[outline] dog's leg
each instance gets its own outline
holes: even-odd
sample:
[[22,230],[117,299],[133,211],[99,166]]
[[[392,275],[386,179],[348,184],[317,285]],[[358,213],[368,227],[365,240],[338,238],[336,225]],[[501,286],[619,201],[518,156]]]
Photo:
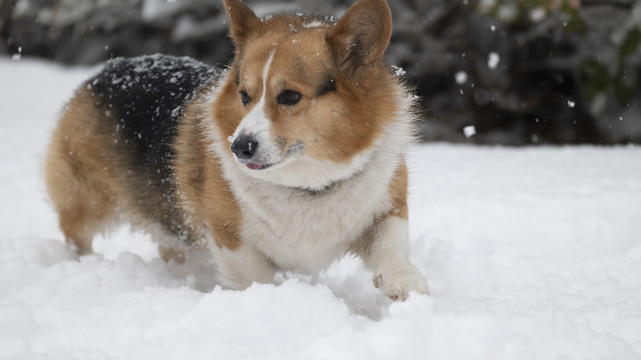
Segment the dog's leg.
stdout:
[[367,233],[365,238],[355,250],[363,259],[365,263],[374,273],[374,285],[379,288],[389,297],[394,300],[405,300],[412,291],[424,294],[428,293],[426,282],[415,266],[408,261],[408,221],[398,216],[388,216],[377,221]]
[[50,197],[59,215],[59,223],[66,240],[79,255],[87,254],[92,252],[92,239],[95,234],[104,228],[106,220],[114,211],[113,197],[108,188],[97,180],[88,180],[89,174],[85,177],[76,176],[67,162],[61,160],[54,156],[50,156],[47,166],[47,186]]
[[94,234],[98,231],[102,223],[102,219],[92,214],[80,205],[74,208],[66,208],[60,207],[58,211],[60,227],[65,237],[66,242],[71,245],[78,255],[83,255],[92,253],[92,241]]
[[92,253],[92,239],[95,234],[103,229],[115,210],[118,200],[114,191],[115,177],[118,169],[109,149],[105,144],[112,144],[111,136],[105,141],[105,130],[99,127],[106,113],[96,107],[96,101],[83,85],[68,105],[53,135],[47,156],[45,166],[46,183],[49,196],[59,215],[60,227],[68,243],[80,254]]
[[211,245],[219,275],[219,279],[222,285],[226,287],[238,290],[245,289],[255,282],[264,283],[268,283],[272,282],[275,274],[275,268],[272,262],[249,245],[243,243],[237,249],[232,250],[213,244]]
[[376,218],[373,224],[363,235],[360,240],[353,244],[350,250],[361,256],[365,264],[374,271],[374,285],[382,290],[386,295],[395,300],[405,300],[410,292],[427,293],[428,291],[424,278],[414,266],[408,261],[408,217],[407,194],[408,178],[407,169],[403,161],[397,169],[390,184],[389,191],[391,203],[391,207],[387,213]]
[[168,263],[173,260],[178,264],[183,264],[185,261],[185,256],[184,252],[177,248],[159,245],[158,250],[160,256],[162,260]]

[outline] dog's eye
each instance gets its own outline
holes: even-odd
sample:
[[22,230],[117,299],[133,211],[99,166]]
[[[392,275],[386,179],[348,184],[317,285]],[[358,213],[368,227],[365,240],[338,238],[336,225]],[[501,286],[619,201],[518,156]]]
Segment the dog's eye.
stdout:
[[293,105],[297,104],[300,100],[302,96],[299,92],[292,90],[285,90],[279,94],[277,98],[278,103],[284,105]]
[[241,95],[241,100],[244,106],[248,106],[249,102],[250,104],[251,99],[250,97],[245,90],[240,90],[239,92]]

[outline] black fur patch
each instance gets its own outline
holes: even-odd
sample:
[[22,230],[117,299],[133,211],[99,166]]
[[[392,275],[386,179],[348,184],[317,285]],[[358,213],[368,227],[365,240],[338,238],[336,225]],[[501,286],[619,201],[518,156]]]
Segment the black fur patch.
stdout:
[[334,78],[330,76],[326,76],[324,81],[318,89],[317,92],[316,96],[321,96],[333,91],[337,91],[335,79]]
[[121,58],[110,61],[101,72],[87,82],[92,92],[100,98],[100,104],[117,126],[121,127],[124,140],[134,146],[138,159],[145,165],[164,171],[167,160],[174,154],[170,146],[175,136],[178,119],[182,114],[184,105],[204,86],[212,82],[217,73],[215,68],[188,58],[179,58],[161,55],[154,55],[129,59]]
[[214,82],[218,72],[215,68],[188,58],[180,58],[162,55],[153,55],[129,59],[121,58],[109,61],[102,71],[88,81],[86,85],[96,98],[98,108],[105,112],[105,117],[110,123],[106,124],[105,136],[114,136],[114,142],[121,142],[116,146],[117,158],[124,162],[130,173],[126,184],[145,213],[156,213],[152,217],[170,231],[178,235],[185,235],[180,215],[175,202],[175,191],[172,162],[175,155],[172,145],[177,134],[177,127],[186,105],[204,87]]

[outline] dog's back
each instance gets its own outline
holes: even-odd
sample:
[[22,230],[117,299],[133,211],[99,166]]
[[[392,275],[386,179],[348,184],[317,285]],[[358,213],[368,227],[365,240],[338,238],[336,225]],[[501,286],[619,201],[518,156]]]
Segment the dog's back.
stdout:
[[102,230],[117,210],[138,222],[154,223],[167,233],[180,237],[187,242],[192,241],[189,228],[185,226],[182,212],[177,205],[173,168],[174,151],[173,146],[177,133],[177,128],[185,107],[196,94],[214,83],[218,71],[212,67],[188,58],[179,58],[161,55],[154,55],[130,59],[121,58],[112,60],[97,74],[82,85],[64,111],[51,145],[47,166],[47,182],[50,195],[56,205],[64,235],[83,252],[91,251],[89,238],[97,231]]

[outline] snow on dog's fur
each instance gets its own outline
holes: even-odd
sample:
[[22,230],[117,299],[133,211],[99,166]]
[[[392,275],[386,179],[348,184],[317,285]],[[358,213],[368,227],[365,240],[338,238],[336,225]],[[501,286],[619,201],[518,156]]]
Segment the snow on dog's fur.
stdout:
[[184,251],[212,251],[223,286],[243,290],[253,282],[271,282],[276,271],[287,270],[315,273],[329,266],[333,260],[348,252],[359,255],[374,273],[374,283],[393,299],[405,299],[410,291],[427,293],[424,279],[408,261],[407,171],[404,155],[412,136],[413,96],[382,58],[391,36],[391,14],[385,0],[362,0],[353,5],[337,23],[321,18],[285,14],[261,20],[239,0],[224,0],[235,50],[234,60],[223,73],[191,59],[157,55],[131,59],[115,59],[80,88],[65,110],[51,144],[47,164],[47,185],[66,239],[81,253],[90,252],[92,236],[103,228],[109,219],[125,219],[150,231],[158,241],[163,258],[182,260]]

